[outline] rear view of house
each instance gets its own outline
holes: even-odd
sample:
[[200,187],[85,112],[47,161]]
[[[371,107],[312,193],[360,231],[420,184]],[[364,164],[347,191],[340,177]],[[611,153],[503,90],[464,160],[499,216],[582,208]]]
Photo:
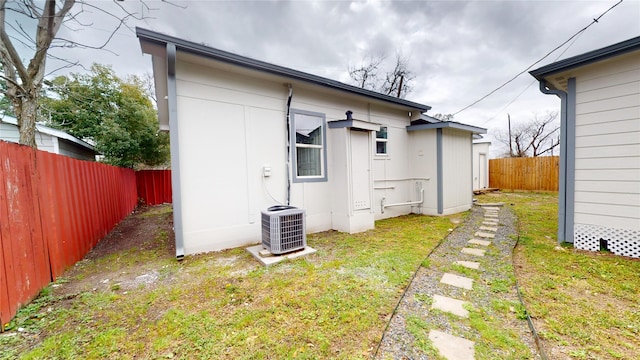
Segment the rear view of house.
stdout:
[[485,133],[484,129],[454,122],[441,122],[426,116],[429,106],[380,94],[321,77],[234,54],[144,29],[137,29],[143,52],[152,55],[155,83],[158,102],[160,128],[170,131],[176,256],[255,244],[261,241],[260,213],[275,204],[291,205],[305,210],[307,233],[332,229],[352,233],[374,228],[374,220],[411,213],[428,214],[449,214],[469,209],[472,204],[472,137],[474,133]]
[[574,243],[576,248],[594,251],[606,248],[617,254],[640,258],[640,36],[632,39],[557,62],[532,71],[532,75],[540,82],[540,88],[543,93],[558,95],[561,100],[561,142],[558,240]]

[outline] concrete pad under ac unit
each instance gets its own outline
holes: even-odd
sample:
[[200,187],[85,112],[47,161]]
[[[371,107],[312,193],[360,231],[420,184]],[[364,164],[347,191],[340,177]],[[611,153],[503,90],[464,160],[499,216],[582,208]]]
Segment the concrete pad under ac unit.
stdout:
[[285,254],[279,255],[274,255],[269,253],[265,253],[263,246],[260,244],[245,248],[250,253],[262,264],[266,266],[274,264],[282,261],[286,259],[292,259],[303,256],[309,255],[317,252],[318,251],[308,246],[301,250]]

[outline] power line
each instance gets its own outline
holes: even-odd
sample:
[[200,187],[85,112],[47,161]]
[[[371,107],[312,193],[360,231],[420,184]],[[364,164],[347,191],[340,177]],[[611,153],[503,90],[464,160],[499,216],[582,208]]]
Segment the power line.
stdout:
[[[523,94],[535,83],[538,81],[534,79],[534,80],[529,83],[523,90],[501,109],[497,112],[490,118],[484,121],[481,126],[491,121],[497,117],[501,113],[505,110],[519,98]],[[583,33],[580,33],[580,35],[576,36],[572,42],[553,60],[556,61],[565,54]]]
[[572,40],[590,27],[597,22],[606,14],[621,3],[624,1],[620,0],[596,18],[594,18],[592,22],[583,28],[573,35],[568,39],[561,44],[550,51],[541,58],[516,75],[510,79],[487,94],[483,96],[469,105],[454,113],[453,114],[454,116],[468,109],[482,101],[507,85],[526,72],[534,66],[544,60],[554,52]]

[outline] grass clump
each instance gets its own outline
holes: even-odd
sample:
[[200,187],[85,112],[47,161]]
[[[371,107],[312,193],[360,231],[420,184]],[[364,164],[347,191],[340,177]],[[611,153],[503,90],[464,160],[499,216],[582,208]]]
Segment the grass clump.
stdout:
[[406,318],[407,331],[414,337],[414,346],[421,350],[423,353],[431,358],[438,360],[445,360],[445,358],[441,356],[429,338],[429,334],[431,327],[426,321],[416,316],[412,315]]

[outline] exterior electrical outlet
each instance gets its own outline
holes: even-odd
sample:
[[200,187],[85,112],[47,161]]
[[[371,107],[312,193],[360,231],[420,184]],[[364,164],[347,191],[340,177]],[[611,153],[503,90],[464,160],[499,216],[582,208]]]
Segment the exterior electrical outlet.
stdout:
[[262,212],[262,244],[264,248],[269,250],[273,254],[281,254],[304,249],[306,245],[305,211],[291,206],[274,206]]

